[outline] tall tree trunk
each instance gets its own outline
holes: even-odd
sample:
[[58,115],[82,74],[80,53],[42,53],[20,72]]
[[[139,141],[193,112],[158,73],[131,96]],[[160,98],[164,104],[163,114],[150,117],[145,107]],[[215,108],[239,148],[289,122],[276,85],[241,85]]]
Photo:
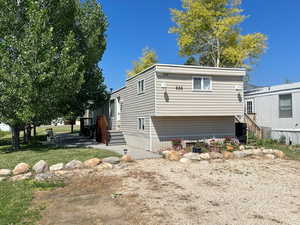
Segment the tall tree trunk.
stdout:
[[71,132],[72,134],[74,130],[73,127],[75,125],[71,124]]
[[36,125],[33,125],[34,132],[34,136],[35,138],[37,134],[36,129]]
[[25,125],[24,136],[24,142],[25,144],[29,144],[31,139],[31,125],[27,125],[26,127]]
[[19,150],[20,148],[20,130],[18,126],[11,126],[12,138],[12,144],[13,150]]

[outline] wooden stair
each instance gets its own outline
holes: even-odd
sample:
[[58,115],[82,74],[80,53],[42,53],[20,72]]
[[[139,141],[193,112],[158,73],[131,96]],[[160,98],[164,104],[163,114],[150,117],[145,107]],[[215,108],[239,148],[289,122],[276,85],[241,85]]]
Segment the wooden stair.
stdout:
[[253,133],[256,138],[261,139],[263,136],[263,131],[261,127],[246,113],[245,112],[244,118],[246,125],[247,123],[248,132],[249,132]]

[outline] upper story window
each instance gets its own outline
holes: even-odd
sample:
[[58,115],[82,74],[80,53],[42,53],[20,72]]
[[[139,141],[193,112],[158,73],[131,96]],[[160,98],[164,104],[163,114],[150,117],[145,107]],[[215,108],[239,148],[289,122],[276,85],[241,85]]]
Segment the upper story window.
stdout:
[[137,125],[139,126],[137,126],[138,130],[143,131],[145,130],[145,119],[143,118],[138,118],[138,120],[137,122],[139,123]]
[[279,95],[279,118],[292,118],[293,116],[292,98],[292,94],[285,94],[283,95]]
[[138,94],[140,94],[144,93],[145,88],[145,84],[144,80],[139,80],[138,83],[137,87],[138,89]]
[[254,113],[253,106],[253,102],[251,99],[250,101],[246,101],[246,110],[247,114],[253,114]]
[[193,90],[196,91],[208,91],[212,90],[212,81],[211,77],[193,77]]

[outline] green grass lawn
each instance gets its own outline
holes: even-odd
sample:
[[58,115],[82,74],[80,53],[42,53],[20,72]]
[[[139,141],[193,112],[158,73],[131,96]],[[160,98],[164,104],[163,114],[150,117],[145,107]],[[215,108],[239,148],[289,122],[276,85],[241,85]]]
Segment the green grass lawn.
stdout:
[[[23,145],[20,151],[5,153],[11,148],[10,143],[10,133],[6,133],[2,132],[0,138],[0,169],[13,169],[18,163],[23,162],[28,163],[31,167],[37,162],[42,159],[46,161],[51,165],[62,162],[66,163],[74,159],[84,161],[93,157],[104,158],[110,156],[119,156],[119,154],[104,150],[84,148],[60,148],[51,146],[47,146],[39,144]],[[29,180],[30,181],[11,182],[5,181],[0,183],[0,225],[33,225],[39,218],[41,208],[32,208],[31,205],[34,190],[42,190],[52,188],[61,187],[63,183],[36,182]],[[60,126],[54,127],[54,133],[70,133],[70,126]],[[44,130],[48,127],[41,127],[37,129],[38,139],[44,139]],[[78,132],[78,126],[73,130]]]

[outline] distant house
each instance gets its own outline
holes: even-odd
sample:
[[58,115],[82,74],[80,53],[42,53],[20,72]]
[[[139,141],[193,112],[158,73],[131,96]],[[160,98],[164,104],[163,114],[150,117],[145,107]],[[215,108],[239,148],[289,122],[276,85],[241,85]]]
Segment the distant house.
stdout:
[[300,82],[296,83],[286,84],[267,87],[261,87],[245,90],[245,109],[246,113],[252,117],[256,122],[259,126],[270,129],[270,137],[274,139],[279,139],[286,140],[286,143],[293,144],[300,144]]
[[0,124],[0,131],[10,131],[10,127],[8,125],[1,123]]
[[244,112],[243,89],[243,80],[246,73],[244,69],[202,67],[198,66],[168,65],[157,64],[132,77],[128,78],[124,87],[112,93],[110,102],[111,144],[122,144],[126,142],[129,146],[154,151],[160,150],[163,147],[167,147],[173,139],[180,139],[186,142],[199,139],[224,137],[228,136],[235,137],[235,117],[243,118]]

